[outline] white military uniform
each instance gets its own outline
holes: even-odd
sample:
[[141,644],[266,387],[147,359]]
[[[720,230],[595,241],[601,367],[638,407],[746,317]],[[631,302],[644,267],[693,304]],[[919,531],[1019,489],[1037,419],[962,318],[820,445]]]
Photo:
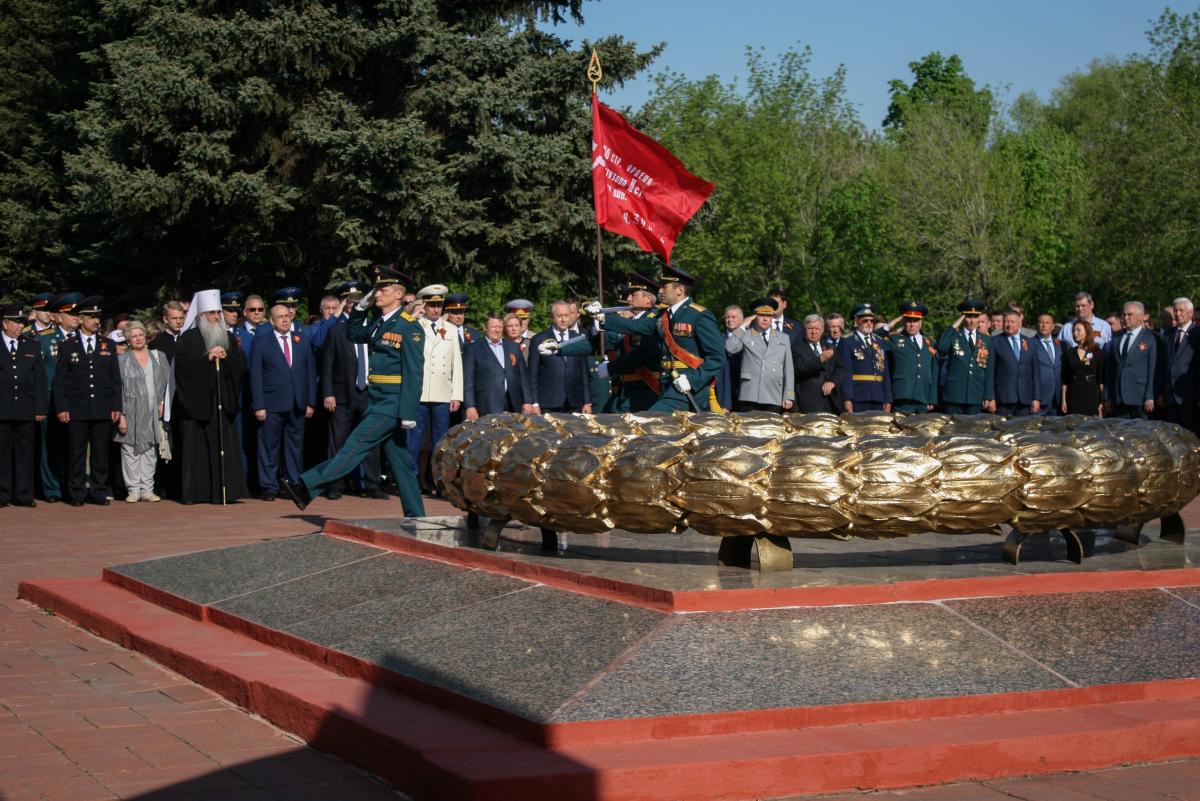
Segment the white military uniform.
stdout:
[[458,327],[442,319],[432,322],[422,317],[420,324],[425,330],[424,357],[424,380],[420,401],[430,403],[445,403],[462,400],[464,395],[463,382],[463,369]]

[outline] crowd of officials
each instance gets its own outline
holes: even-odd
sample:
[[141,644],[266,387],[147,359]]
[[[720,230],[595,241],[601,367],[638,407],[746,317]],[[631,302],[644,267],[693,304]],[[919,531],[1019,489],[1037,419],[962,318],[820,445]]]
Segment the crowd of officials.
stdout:
[[1080,414],[1165,419],[1197,431],[1198,333],[1192,301],[1180,297],[1157,318],[1136,300],[1106,318],[1097,315],[1090,294],[1078,293],[1073,318],[1060,321],[1047,312],[1028,316],[1017,304],[991,311],[975,300],[965,300],[954,323],[936,334],[926,329],[926,307],[905,302],[891,320],[866,302],[844,315],[789,317],[786,293],[776,289],[748,304],[726,306],[720,318],[691,299],[693,276],[668,266],[655,278],[627,275],[616,307],[561,299],[548,308],[551,325],[540,333],[528,329],[533,303],[517,298],[495,313],[472,315],[467,295],[436,284],[417,290],[411,277],[380,265],[372,287],[345,281],[319,300],[319,313],[297,320],[304,292],[291,286],[266,295],[210,291],[165,304],[157,320],[139,320],[106,308],[103,297],[48,292],[3,308],[0,402],[0,504],[138,502],[228,503],[244,497],[289,497],[303,508],[315,495],[385,497],[390,477],[408,514],[423,514],[420,494],[432,492],[428,464],[432,447],[453,423],[499,412],[620,412],[665,409],[764,411],[787,413],[887,411],[1017,415]]

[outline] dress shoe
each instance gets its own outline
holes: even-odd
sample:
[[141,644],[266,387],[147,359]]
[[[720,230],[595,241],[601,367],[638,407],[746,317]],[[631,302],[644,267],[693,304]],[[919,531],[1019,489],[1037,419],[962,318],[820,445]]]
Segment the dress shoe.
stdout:
[[87,502],[94,505],[107,506],[111,504],[111,500],[106,497],[88,497]]
[[300,510],[304,510],[312,499],[310,494],[303,482],[294,482],[287,478],[281,478],[281,485],[286,492]]
[[85,504],[84,500],[78,499],[70,499],[69,504],[73,507],[81,507]]
[[377,487],[369,491],[367,497],[377,500],[384,500],[388,498],[387,492]]
[[36,501],[32,499],[27,500],[15,500],[11,501],[12,505],[17,507],[32,508],[36,508]]
[[265,502],[272,502],[276,500],[277,494],[273,493],[266,492],[261,494],[260,499]]
[[51,496],[44,499],[46,503],[53,504],[61,502],[61,498],[57,496]]
[[339,489],[335,490],[331,489],[325,493],[325,497],[330,500],[337,500],[343,498],[343,491]]

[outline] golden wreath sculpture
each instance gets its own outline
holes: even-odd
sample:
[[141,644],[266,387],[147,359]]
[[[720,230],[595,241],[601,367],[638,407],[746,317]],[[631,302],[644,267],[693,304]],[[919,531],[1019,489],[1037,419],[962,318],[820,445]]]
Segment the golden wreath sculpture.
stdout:
[[460,509],[501,522],[484,542],[495,548],[503,522],[514,519],[546,530],[597,533],[616,528],[641,533],[693,530],[723,538],[720,563],[750,566],[750,543],[755,541],[763,569],[791,568],[789,537],[890,538],[929,532],[956,533],[1013,530],[1004,556],[1015,563],[1024,536],[1056,529],[1070,535],[1068,553],[1079,562],[1088,546],[1075,532],[1128,525],[1140,526],[1153,518],[1175,518],[1170,537],[1182,542],[1182,523],[1175,514],[1200,492],[1200,439],[1173,423],[1075,416],[1005,418],[992,415],[898,414],[802,415],[645,412],[592,415],[492,415],[452,428],[438,444],[433,459],[434,477],[442,493]]

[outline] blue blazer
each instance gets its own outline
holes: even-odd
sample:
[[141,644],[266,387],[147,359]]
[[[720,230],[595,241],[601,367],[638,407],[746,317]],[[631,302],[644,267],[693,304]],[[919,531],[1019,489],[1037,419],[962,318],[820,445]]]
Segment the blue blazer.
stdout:
[[1014,352],[1009,335],[1002,333],[991,336],[991,348],[995,363],[994,386],[995,399],[998,404],[1017,404],[1029,406],[1035,398],[1040,401],[1042,396],[1042,388],[1040,384],[1040,374],[1036,367],[1035,347],[1040,347],[1029,338],[1018,334],[1020,351],[1020,359]]
[[1061,406],[1061,394],[1063,353],[1060,339],[1051,338],[1051,352],[1047,352],[1041,337],[1033,337],[1030,342],[1030,351],[1035,357],[1036,376],[1039,388],[1037,398],[1044,408],[1056,410]]
[[564,356],[557,354],[542,357],[537,349],[541,342],[554,336],[553,329],[548,329],[534,336],[529,343],[529,369],[530,403],[538,403],[544,410],[563,407],[579,408],[591,402],[591,389],[586,356]]
[[1188,329],[1179,346],[1175,346],[1175,328],[1165,332],[1161,342],[1163,350],[1159,360],[1162,364],[1162,392],[1168,405],[1193,405],[1197,402],[1200,383],[1200,327],[1193,323]]
[[1121,352],[1131,332],[1123,331],[1114,339],[1109,349],[1108,376],[1105,382],[1105,390],[1109,400],[1118,405],[1141,406],[1146,400],[1154,400],[1158,336],[1143,326],[1129,346],[1128,353],[1123,356]]
[[293,332],[288,334],[292,355],[292,365],[288,366],[274,329],[268,326],[267,330],[261,330],[255,336],[250,355],[248,368],[251,391],[251,409],[273,413],[304,412],[306,406],[315,406],[316,372],[312,348],[305,334]]
[[474,407],[481,416],[508,411],[520,411],[524,404],[531,402],[528,370],[518,344],[506,339],[502,341],[504,360],[503,369],[496,359],[486,338],[477,338],[466,347],[464,369],[464,408]]

